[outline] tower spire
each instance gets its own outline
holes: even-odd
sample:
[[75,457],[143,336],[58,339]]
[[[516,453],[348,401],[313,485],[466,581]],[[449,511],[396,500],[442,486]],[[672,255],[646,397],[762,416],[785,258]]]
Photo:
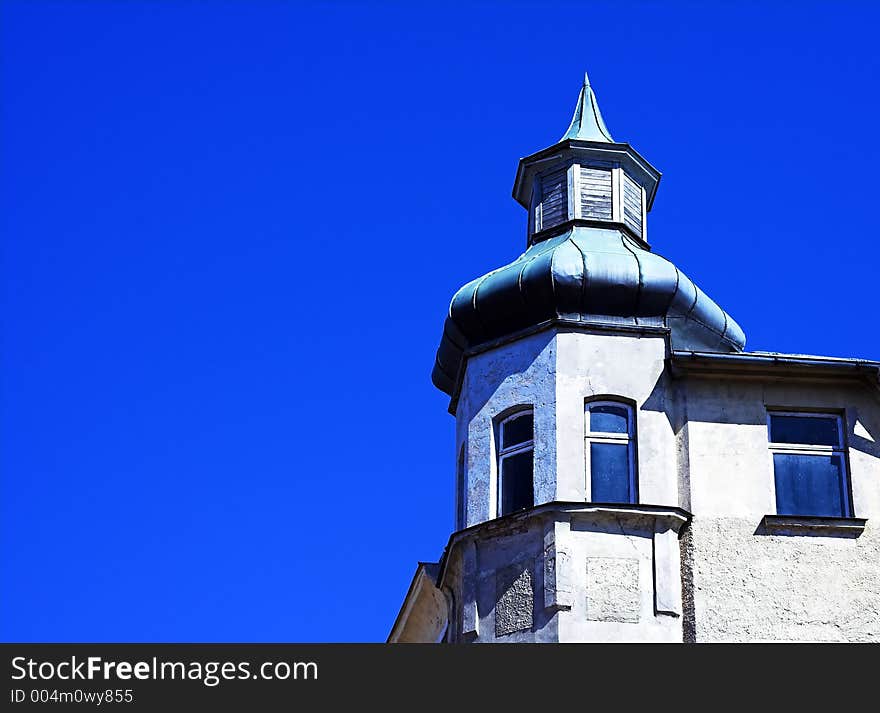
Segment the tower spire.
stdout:
[[595,94],[590,84],[588,75],[585,71],[583,85],[580,92],[575,110],[570,126],[560,141],[571,139],[605,142],[614,142],[603,120]]

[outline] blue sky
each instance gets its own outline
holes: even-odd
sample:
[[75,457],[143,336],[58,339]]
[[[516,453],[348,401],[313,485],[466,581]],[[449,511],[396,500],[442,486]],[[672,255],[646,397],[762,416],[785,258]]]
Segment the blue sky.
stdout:
[[516,257],[524,247],[526,213],[509,197],[518,158],[555,142],[567,127],[585,68],[614,138],[630,142],[664,173],[648,227],[653,249],[674,261],[743,326],[751,349],[880,359],[877,331],[876,187],[878,94],[875,3],[495,3],[457,4],[250,2],[4,2],[0,10],[2,53],[2,478],[0,482],[0,639],[18,641],[376,641],[388,633],[418,560],[437,560],[453,525],[453,420],[429,377],[449,298],[461,284]]

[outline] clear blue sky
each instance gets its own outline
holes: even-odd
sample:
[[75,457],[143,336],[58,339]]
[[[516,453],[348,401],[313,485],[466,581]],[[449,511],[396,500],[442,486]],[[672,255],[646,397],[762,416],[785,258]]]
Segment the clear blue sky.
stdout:
[[874,3],[503,3],[455,4],[252,2],[6,2],[2,3],[2,476],[0,496],[0,639],[30,641],[384,641],[418,560],[437,560],[453,524],[454,422],[429,378],[448,300],[459,285],[516,257],[524,246],[525,212],[509,197],[518,158],[555,142],[567,126],[586,68],[614,137],[631,143],[664,173],[650,221],[650,241],[738,320],[749,338],[746,348],[880,359],[877,325],[878,6]]

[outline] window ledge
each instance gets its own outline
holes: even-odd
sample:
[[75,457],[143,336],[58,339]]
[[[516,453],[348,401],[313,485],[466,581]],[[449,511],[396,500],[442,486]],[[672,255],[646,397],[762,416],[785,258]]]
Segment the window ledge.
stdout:
[[867,519],[846,517],[828,517],[789,515],[765,515],[756,534],[801,535],[824,536],[822,535],[858,537],[864,530]]

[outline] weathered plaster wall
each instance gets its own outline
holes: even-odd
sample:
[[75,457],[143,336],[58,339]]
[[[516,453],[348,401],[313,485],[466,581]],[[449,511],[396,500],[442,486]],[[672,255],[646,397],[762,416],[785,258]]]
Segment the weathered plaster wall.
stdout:
[[671,414],[676,405],[668,393],[664,371],[666,341],[662,335],[643,336],[549,330],[472,356],[468,362],[457,412],[456,454],[464,444],[466,456],[467,525],[473,525],[497,516],[497,465],[494,425],[500,417],[518,407],[533,406],[535,419],[535,503],[539,504],[555,500],[590,501],[585,461],[584,404],[586,398],[610,395],[634,401],[637,413],[639,501],[647,504],[680,505],[676,472],[676,446]]
[[552,505],[545,510],[487,524],[455,541],[441,586],[451,591],[454,604],[453,639],[459,641],[480,643],[610,641],[682,641],[678,548],[675,531],[685,521],[680,515],[650,514],[625,510],[590,512],[590,507]]
[[531,630],[534,622],[535,592],[533,577],[534,561],[529,560],[495,570],[495,627],[494,634],[496,638],[504,635]]
[[[435,585],[436,564],[420,565],[403,607],[403,611],[389,638],[391,643],[406,643],[437,642],[446,627],[449,617],[446,597]],[[425,571],[424,567],[430,567],[431,573]]]
[[543,556],[543,522],[537,518],[527,518],[520,522],[489,531],[472,541],[476,567],[474,574],[475,588],[469,597],[467,578],[462,578],[462,608],[474,606],[477,625],[474,634],[464,633],[477,643],[553,642],[558,640],[556,614],[543,606],[544,579]]
[[[674,614],[657,613],[655,605],[655,564],[652,527],[634,526],[618,521],[615,528],[605,523],[573,522],[565,545],[569,553],[572,581],[571,608],[559,614],[559,642],[682,642],[681,616]],[[674,561],[660,564],[664,569],[658,573],[660,579],[679,577],[677,550]]]
[[755,535],[756,523],[753,518],[696,518],[692,524],[694,630],[696,642],[727,641],[880,641],[880,528],[870,522],[859,538]]
[[[813,641],[880,641],[880,405],[874,392],[867,387],[803,382],[795,385],[760,381],[692,379],[685,384],[689,447],[680,466],[688,471],[694,517],[687,540],[685,578],[692,577],[693,589],[685,594],[691,601],[693,635],[696,641],[808,640]],[[762,516],[776,513],[774,477],[766,424],[767,408],[836,410],[845,413],[854,516],[869,519],[864,533],[858,538],[835,535],[780,535],[758,534]]]
[[[546,528],[532,523],[518,533],[474,543],[469,564],[459,563],[449,570],[463,575],[455,586],[461,629],[479,641],[553,641],[880,640],[880,400],[875,389],[849,382],[713,377],[671,377],[665,370],[666,343],[664,337],[549,330],[470,357],[458,406],[456,448],[467,445],[467,524],[471,526],[497,517],[497,470],[493,421],[513,408],[532,405],[535,415],[535,504],[555,501],[590,502],[589,483],[585,467],[583,406],[587,397],[616,396],[634,401],[637,415],[639,503],[684,507],[695,515],[683,541],[684,564],[673,588],[667,579],[662,593],[656,586],[658,554],[656,533],[623,531],[607,521],[598,528],[573,527],[558,532],[558,566],[569,572],[558,583],[547,582]],[[869,519],[861,537],[759,534],[760,519],[775,512],[775,488],[767,435],[767,409],[835,410],[845,415],[854,516]],[[678,541],[674,552],[664,544],[660,572],[680,567]],[[469,614],[461,601],[473,603]]]
[[636,417],[639,502],[671,506],[679,505],[675,470],[676,464],[674,435],[668,412],[674,407],[669,399],[664,373],[666,350],[666,338],[658,335],[644,336],[575,332],[562,332],[557,337],[556,420],[560,427],[557,434],[558,500],[591,500],[585,462],[584,401],[589,397],[616,396],[635,402]]
[[548,502],[555,498],[556,446],[556,410],[555,406],[556,346],[553,332],[543,332],[469,358],[456,414],[456,454],[465,442],[467,495],[466,521],[469,526],[497,517],[498,511],[497,459],[494,429],[496,419],[517,407],[532,406],[534,410],[535,436],[535,473],[534,490],[536,502]]

